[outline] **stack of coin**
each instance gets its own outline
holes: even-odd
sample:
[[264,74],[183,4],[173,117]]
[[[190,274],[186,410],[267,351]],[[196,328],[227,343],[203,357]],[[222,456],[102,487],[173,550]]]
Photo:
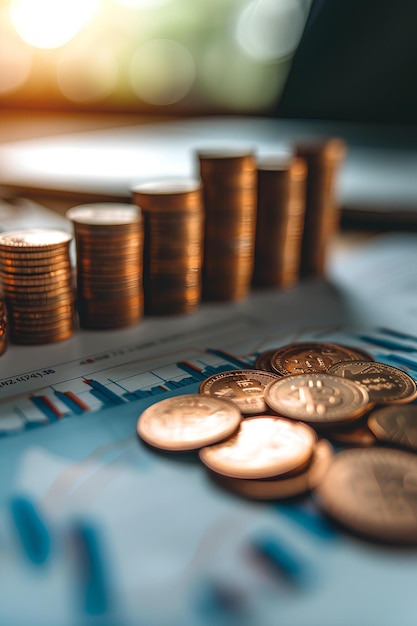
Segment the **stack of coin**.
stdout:
[[143,228],[140,210],[135,205],[112,203],[94,203],[74,207],[67,212],[66,217],[73,222],[77,256],[77,301],[80,324],[83,328],[95,329],[111,329],[129,326],[137,323],[143,315]]
[[326,254],[328,247],[328,242],[337,229],[339,221],[339,212],[335,197],[335,185],[337,173],[345,153],[345,145],[342,140],[334,138],[327,141],[301,144],[296,147],[296,154],[307,162],[307,184],[305,222],[302,245],[301,272],[301,277],[309,277],[320,276],[324,274],[326,261]]
[[307,171],[306,165],[302,159],[292,159],[286,161],[268,158],[258,160],[258,187],[254,274],[253,279],[254,285],[270,287],[288,288],[292,286],[298,281],[301,257],[301,247],[304,225],[305,201],[305,187]]
[[203,276],[203,296],[205,300],[228,301],[243,300],[248,294],[253,272],[256,217],[256,164],[254,156],[250,153],[216,152],[205,152],[199,151],[198,155],[201,177],[203,182],[205,215],[206,217]]
[[8,335],[7,330],[8,330],[6,317],[6,313],[4,301],[3,297],[0,294],[0,356],[6,351]]
[[6,232],[0,235],[0,278],[7,309],[10,338],[13,342],[21,344],[38,344],[54,342],[69,338],[74,332],[74,293],[72,281],[72,271],[69,253],[69,245],[72,237],[68,232],[52,229],[28,229],[16,231]]
[[192,313],[196,311],[201,299],[201,276],[203,253],[204,216],[202,203],[201,184],[198,180],[164,180],[137,185],[132,189],[134,202],[143,209],[145,229],[144,268],[145,312],[151,314],[173,314]]

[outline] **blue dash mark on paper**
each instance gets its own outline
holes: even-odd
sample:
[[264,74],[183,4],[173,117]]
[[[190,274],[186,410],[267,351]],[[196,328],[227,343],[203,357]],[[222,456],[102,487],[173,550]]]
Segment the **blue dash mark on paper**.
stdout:
[[364,335],[357,335],[359,339],[371,345],[388,349],[400,350],[404,352],[416,352],[416,347],[408,346],[393,339],[388,339],[383,338]]
[[198,613],[207,623],[211,624],[215,623],[221,625],[226,624],[229,626],[233,624],[242,626],[242,620],[244,616],[246,607],[246,599],[242,591],[234,588],[229,584],[211,577],[203,577],[191,584],[191,601],[195,609]]
[[27,498],[22,496],[12,497],[10,505],[13,520],[26,556],[34,565],[43,565],[47,560],[50,554],[51,548],[51,537],[47,527],[41,518],[33,502]]
[[78,582],[81,582],[81,597],[82,607],[85,613],[91,616],[104,615],[109,612],[110,604],[110,592],[106,570],[106,564],[103,557],[99,535],[97,530],[87,523],[81,522],[76,522],[73,528],[73,532],[76,542],[79,572],[77,572],[79,576]]
[[279,513],[284,515],[305,529],[312,534],[324,540],[332,540],[337,534],[336,529],[318,512],[308,509],[304,506],[292,504],[287,504],[281,503],[272,505]]
[[296,588],[304,588],[310,585],[314,581],[315,577],[310,564],[285,540],[276,536],[275,532],[266,531],[252,538],[251,542],[251,546],[259,556],[261,556],[272,569],[289,583]]

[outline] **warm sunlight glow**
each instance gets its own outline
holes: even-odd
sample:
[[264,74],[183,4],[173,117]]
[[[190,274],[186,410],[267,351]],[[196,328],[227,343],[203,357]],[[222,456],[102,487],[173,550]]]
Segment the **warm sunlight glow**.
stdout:
[[56,48],[62,46],[74,37],[95,12],[98,6],[98,0],[12,0],[10,6],[10,19],[16,31],[27,43],[40,48]]

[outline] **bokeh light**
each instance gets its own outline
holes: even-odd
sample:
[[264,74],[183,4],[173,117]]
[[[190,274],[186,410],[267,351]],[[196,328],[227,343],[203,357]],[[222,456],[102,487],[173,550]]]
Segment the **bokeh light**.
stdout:
[[72,39],[92,16],[98,8],[99,0],[10,0],[10,18],[17,32],[24,41],[36,47],[43,48],[55,48],[63,45]]
[[111,95],[117,86],[119,72],[117,60],[111,46],[107,46],[102,42],[96,42],[95,45],[79,45],[73,48],[63,48],[57,60],[57,78],[59,87],[66,98],[74,102],[82,103],[99,101]]
[[32,54],[30,48],[22,43],[21,39],[17,35],[9,26],[6,11],[2,10],[0,13],[0,94],[11,93],[23,85],[29,77],[32,67]]
[[307,0],[252,0],[242,11],[237,21],[236,35],[238,43],[246,53],[259,60],[267,62],[278,61],[293,53],[300,39],[311,2]]
[[278,90],[286,75],[285,67],[280,68],[278,64],[265,65],[246,55],[232,40],[219,38],[218,40],[213,40],[207,50],[202,63],[201,82],[201,87],[207,100],[220,107],[243,112],[261,109],[270,106],[275,99]]
[[196,71],[194,59],[186,46],[174,40],[162,39],[153,39],[142,44],[133,54],[130,66],[130,81],[132,89],[137,96],[144,102],[155,105],[168,105],[178,102],[184,98],[191,89],[195,79]]

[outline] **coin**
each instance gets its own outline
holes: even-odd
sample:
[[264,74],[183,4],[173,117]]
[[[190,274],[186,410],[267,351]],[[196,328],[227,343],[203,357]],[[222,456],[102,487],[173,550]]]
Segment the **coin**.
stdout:
[[217,474],[213,472],[213,476],[219,484],[242,496],[258,500],[270,500],[290,498],[300,495],[316,487],[321,481],[331,462],[333,455],[333,449],[327,440],[319,440],[315,446],[311,461],[308,465],[302,472],[297,474],[256,480],[257,479],[246,479],[232,478]]
[[203,280],[203,299],[213,301],[237,301],[246,298],[249,292],[253,270],[256,222],[256,197],[257,175],[255,158],[250,148],[246,151],[224,150],[198,150],[197,156],[203,189],[205,220]]
[[222,443],[202,448],[199,454],[202,461],[207,467],[220,474],[236,478],[263,478],[291,472],[304,465],[312,456],[317,437],[314,431],[309,426],[274,416],[258,416],[246,418],[242,421],[237,432]]
[[372,412],[368,419],[368,427],[377,438],[378,440],[409,449],[417,452],[417,405],[404,405],[402,406],[388,406],[377,409]]
[[376,439],[374,435],[365,423],[356,425],[347,429],[333,431],[329,434],[329,438],[335,443],[347,446],[361,446],[365,447],[375,445]]
[[298,281],[301,258],[301,247],[304,224],[305,202],[305,190],[307,171],[305,162],[301,159],[290,158],[285,161],[281,159],[277,161],[258,159],[257,166],[258,183],[257,188],[257,209],[255,253],[253,282],[256,286],[286,288],[291,287]]
[[376,404],[399,404],[408,403],[414,400],[417,396],[417,389],[415,381],[407,374],[401,370],[392,366],[377,362],[371,362],[358,360],[356,361],[344,362],[334,365],[329,369],[329,373],[346,378],[361,384],[368,390],[370,401]]
[[73,287],[72,270],[69,253],[70,234],[56,229],[24,229],[17,231],[10,231],[0,235],[0,278],[9,313],[9,331],[11,342],[31,345],[59,341],[70,337],[74,330]]
[[328,244],[330,239],[338,229],[340,214],[337,204],[335,192],[335,184],[346,150],[345,144],[340,138],[329,138],[329,139],[309,141],[295,146],[295,154],[305,160],[308,172],[307,176],[305,218],[302,242],[301,263],[300,273],[302,277],[320,276],[324,274],[327,258]]
[[335,456],[331,465],[317,489],[318,502],[328,514],[345,526],[358,533],[376,540],[397,543],[417,543],[417,457],[408,452],[386,448],[352,449],[340,452]]
[[273,372],[271,364],[271,358],[276,351],[276,347],[272,349],[269,349],[259,354],[256,359],[254,364],[255,368],[264,371]]
[[142,184],[133,188],[133,198],[135,203],[143,209],[145,224],[144,273],[145,311],[150,314],[175,314],[196,312],[199,306],[202,288],[203,230],[204,219],[201,180],[185,179],[161,180]]
[[298,374],[328,371],[331,366],[338,362],[358,359],[358,352],[353,348],[343,346],[338,344],[318,342],[308,342],[304,343],[292,343],[279,348],[271,358],[271,364],[272,370],[284,376],[291,374]]
[[369,409],[369,398],[366,389],[362,386],[352,381],[325,373],[301,374],[285,377],[269,384],[265,389],[264,398],[267,405],[278,414],[294,419],[300,420],[324,427],[355,420],[362,416]]
[[77,307],[80,324],[83,328],[100,329],[112,329],[126,327],[138,323],[143,314],[143,228],[141,212],[138,207],[131,204],[107,202],[103,203],[93,203],[75,206],[67,211],[66,217],[72,221],[74,231],[77,254]]
[[260,370],[233,370],[225,372],[220,372],[209,377],[200,384],[199,393],[229,400],[235,403],[243,414],[256,414],[264,412],[267,408],[264,399],[264,392],[266,385],[279,378],[274,374],[261,371]]
[[151,445],[161,449],[182,451],[196,449],[211,443],[217,442],[232,434],[238,427],[242,417],[238,408],[232,403],[209,396],[204,396],[197,394],[188,394],[167,398],[148,407],[140,416],[137,423],[137,431],[140,437]]
[[13,252],[25,250],[36,251],[56,250],[68,245],[72,238],[71,234],[61,230],[43,228],[41,229],[25,229],[5,232],[0,234],[0,249],[4,251],[12,250]]

